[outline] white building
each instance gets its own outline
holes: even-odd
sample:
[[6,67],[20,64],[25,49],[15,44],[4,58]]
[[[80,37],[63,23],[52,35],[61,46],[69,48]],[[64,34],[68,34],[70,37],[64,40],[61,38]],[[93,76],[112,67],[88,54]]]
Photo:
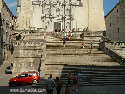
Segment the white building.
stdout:
[[104,17],[103,4],[103,0],[18,0],[17,12],[18,16],[17,29],[45,29],[48,31],[64,31],[62,30],[69,31],[73,31],[71,30],[79,31],[83,31],[83,29],[87,28],[89,32],[90,31],[93,32],[100,31],[104,31],[106,30],[105,25]]

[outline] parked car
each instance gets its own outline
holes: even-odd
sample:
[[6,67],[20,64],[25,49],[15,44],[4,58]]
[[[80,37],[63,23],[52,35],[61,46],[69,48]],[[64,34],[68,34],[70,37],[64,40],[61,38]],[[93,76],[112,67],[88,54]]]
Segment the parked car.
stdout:
[[7,68],[6,66],[5,73],[6,74],[12,74],[12,69],[13,67],[12,66],[8,66]]
[[9,82],[9,86],[22,85],[35,84],[37,84],[40,80],[40,76],[38,72],[33,72],[35,71],[31,72],[24,72],[15,77],[10,79]]

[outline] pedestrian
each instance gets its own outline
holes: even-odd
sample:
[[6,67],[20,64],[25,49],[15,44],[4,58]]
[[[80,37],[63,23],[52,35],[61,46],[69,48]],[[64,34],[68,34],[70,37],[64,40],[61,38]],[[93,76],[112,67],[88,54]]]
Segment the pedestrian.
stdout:
[[65,94],[71,94],[71,86],[72,82],[71,79],[71,75],[72,75],[70,71],[67,76],[68,80],[67,84],[66,82]]
[[13,63],[11,63],[11,67],[13,67]]
[[72,73],[70,71],[68,74],[68,85],[71,86],[72,82]]
[[72,39],[71,38],[71,33],[69,32],[68,36],[68,40]]
[[70,89],[68,85],[66,83],[65,94],[71,94],[70,91]]
[[72,77],[73,85],[76,85],[78,82],[77,75],[73,75]]
[[63,46],[65,47],[66,42],[66,38],[64,36],[63,41]]
[[78,76],[77,71],[75,71],[73,76],[71,78],[73,82],[72,84],[72,88],[75,94],[76,93],[77,94],[78,92]]
[[48,78],[48,83],[47,87],[46,91],[47,89],[47,94],[53,94],[53,91],[55,87],[55,82],[52,77],[52,74],[50,74],[50,76]]
[[85,45],[83,41],[82,46],[82,48],[85,48]]
[[63,85],[62,81],[58,78],[60,77],[56,77],[55,84],[56,82],[56,88],[57,94],[60,94],[61,93],[61,89]]

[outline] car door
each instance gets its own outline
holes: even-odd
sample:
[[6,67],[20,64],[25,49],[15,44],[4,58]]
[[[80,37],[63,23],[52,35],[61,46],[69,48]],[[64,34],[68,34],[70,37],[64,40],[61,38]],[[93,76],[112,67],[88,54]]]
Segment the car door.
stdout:
[[26,74],[20,74],[20,75],[16,77],[16,82],[19,84],[23,84],[24,83],[25,75]]
[[31,78],[28,73],[26,75],[25,73],[25,78],[23,79],[24,83],[31,83]]
[[34,79],[33,77],[33,73],[30,73],[29,75],[29,79],[28,79],[30,83],[32,83]]

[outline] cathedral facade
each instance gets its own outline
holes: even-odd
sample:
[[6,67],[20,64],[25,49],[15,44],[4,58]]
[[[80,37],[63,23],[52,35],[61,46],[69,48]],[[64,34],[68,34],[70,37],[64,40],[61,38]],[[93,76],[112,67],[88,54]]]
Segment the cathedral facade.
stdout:
[[17,29],[21,30],[28,29],[34,30],[41,29],[52,32],[53,31],[82,31],[86,30],[92,32],[100,31],[104,31],[106,30],[104,18],[103,1],[104,0],[16,0],[18,1],[17,8],[17,17],[18,15],[17,24]]

